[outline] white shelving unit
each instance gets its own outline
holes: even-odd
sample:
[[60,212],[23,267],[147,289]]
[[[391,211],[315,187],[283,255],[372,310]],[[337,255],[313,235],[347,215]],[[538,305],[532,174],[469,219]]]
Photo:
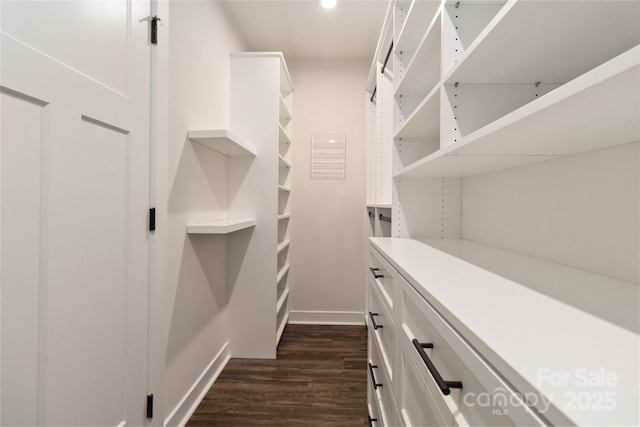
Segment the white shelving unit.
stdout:
[[[249,175],[242,177],[240,171],[230,170],[234,175],[231,184],[247,190],[234,200],[238,208],[235,212],[241,217],[240,213],[260,199],[260,206],[254,211],[257,224],[249,239],[233,239],[235,246],[232,251],[242,251],[245,244],[243,265],[251,265],[251,269],[242,267],[236,274],[237,278],[230,297],[231,324],[235,330],[233,346],[235,357],[275,358],[277,345],[288,320],[290,294],[289,287],[290,220],[289,201],[291,190],[289,175],[291,164],[289,149],[291,142],[293,85],[283,56],[280,52],[231,53],[230,128],[238,135],[255,143],[257,156],[251,162]],[[250,319],[246,315],[247,311],[251,313]]]
[[[246,236],[242,231],[256,228],[259,207],[252,203],[245,203],[248,194],[252,193],[251,182],[255,179],[256,171],[251,171],[251,165],[256,157],[256,149],[254,145],[248,142],[252,138],[243,138],[228,129],[212,129],[208,130],[189,130],[186,135],[189,140],[225,156],[225,162],[227,166],[227,200],[222,212],[211,213],[208,215],[200,214],[186,224],[186,234],[191,236],[202,235],[208,235],[229,236],[226,240],[227,255],[235,262],[239,259],[244,260],[246,251],[251,249],[242,243]],[[240,262],[241,268],[250,268],[248,263]],[[211,220],[209,218],[223,216],[224,217]]]
[[[566,366],[582,366],[584,350],[575,337],[626,336],[622,342],[638,359],[639,272],[640,158],[640,3],[625,1],[445,1],[396,0],[393,9],[392,162],[391,239],[372,239],[401,273],[414,278],[413,287],[490,360],[521,393],[529,392],[530,376],[509,369],[530,362],[530,355],[516,353],[507,348],[527,335],[561,344],[547,354],[564,360]],[[617,410],[606,413],[564,411],[562,405],[544,415],[550,424],[638,424],[637,365],[633,370],[626,355],[612,356],[605,365],[622,377],[634,377],[632,383],[625,382],[617,395],[630,393],[632,397],[621,400]],[[459,310],[461,304],[469,314],[482,298],[473,296],[476,291],[489,299],[479,306],[491,307],[492,315],[483,317],[491,329],[502,330],[506,320],[528,316],[520,336],[494,336],[491,343],[475,342],[478,323]],[[472,292],[451,285],[474,277],[486,277],[486,284],[474,283]],[[544,295],[536,311],[515,295]],[[368,134],[383,133],[390,123],[375,116]],[[367,209],[375,215],[378,200],[369,196]],[[549,322],[545,313],[558,309],[557,323]],[[388,38],[389,26],[382,26],[381,40]],[[560,325],[564,315],[568,319],[585,319]],[[368,167],[377,166],[369,153]],[[445,258],[450,273],[441,271]]]
[[256,219],[222,219],[205,223],[189,224],[187,226],[187,234],[227,234],[256,226]]
[[290,296],[289,274],[290,264],[290,223],[291,215],[289,210],[291,193],[290,180],[291,165],[290,161],[291,157],[290,148],[292,143],[293,97],[293,88],[287,67],[283,60],[282,65],[282,76],[287,78],[281,78],[279,89],[279,183],[278,234],[277,261],[278,270],[276,280],[277,297],[276,314],[277,329],[276,334],[276,343],[279,343],[289,318]]
[[392,204],[367,204],[366,207],[370,225],[369,237],[380,236],[391,236],[391,220]]
[[193,130],[188,132],[188,138],[192,141],[199,143],[206,147],[221,153],[227,156],[256,156],[255,148],[243,140],[226,129],[218,129],[216,130]]
[[380,36],[370,71],[367,86],[368,93],[367,98],[367,118],[368,122],[367,143],[367,198],[365,207],[369,220],[368,236],[391,236],[391,223],[386,221],[391,215],[392,190],[391,186],[392,166],[392,153],[393,143],[392,139],[393,121],[393,83],[395,63],[392,57],[393,29],[393,9],[401,4],[406,7],[410,7],[410,2],[397,2],[395,6],[390,2],[385,21],[383,30]]
[[640,140],[640,131],[636,120],[640,115],[639,103],[635,95],[640,91],[640,47],[636,46],[555,90],[508,114],[464,137],[458,142],[437,151],[400,170],[394,176],[419,177],[433,177],[468,176],[547,160],[562,156],[568,156]]

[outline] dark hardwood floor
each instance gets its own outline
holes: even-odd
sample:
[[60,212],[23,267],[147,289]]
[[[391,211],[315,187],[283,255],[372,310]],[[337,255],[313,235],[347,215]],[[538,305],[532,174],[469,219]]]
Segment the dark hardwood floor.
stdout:
[[366,402],[367,372],[366,366],[367,346],[367,335],[365,326],[339,326],[293,325],[286,326],[278,351],[278,357],[274,360],[252,359],[231,359],[189,421],[188,426],[368,426],[368,414]]

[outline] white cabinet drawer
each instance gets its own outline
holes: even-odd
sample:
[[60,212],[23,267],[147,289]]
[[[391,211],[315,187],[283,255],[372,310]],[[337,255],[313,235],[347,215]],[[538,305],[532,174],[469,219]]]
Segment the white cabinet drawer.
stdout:
[[396,358],[396,326],[393,318],[388,310],[387,306],[383,303],[380,295],[374,282],[371,280],[367,289],[369,295],[370,307],[367,316],[367,326],[373,337],[380,348],[381,357],[385,366],[388,376],[393,384],[394,379]]
[[389,308],[392,313],[394,311],[395,295],[395,286],[394,282],[399,275],[395,269],[379,254],[375,248],[370,247],[370,265],[369,270],[371,278],[376,285],[381,295],[384,302]]
[[[436,400],[439,397],[433,397],[427,385],[426,373],[422,366],[416,364],[412,357],[410,357],[410,349],[406,348],[399,348],[398,354],[396,399],[399,415],[399,424],[403,426],[423,426],[427,427],[436,426],[444,426],[453,424],[451,413],[447,419],[440,413]],[[400,343],[401,347],[405,343]]]
[[382,420],[379,409],[377,397],[371,384],[369,381],[367,389],[367,400],[369,415],[369,423],[371,427],[379,427],[383,426]]
[[[399,347],[416,366],[420,366],[425,374],[426,385],[436,404],[448,423],[456,425],[544,425],[513,389],[504,382],[458,334],[402,277],[398,282],[398,338],[402,343]],[[444,382],[438,384],[436,378],[439,372],[442,381],[461,382],[462,388],[448,388]],[[432,348],[422,348],[421,344],[431,344]],[[399,359],[404,360],[402,354]],[[432,365],[430,370],[428,364]]]
[[385,366],[377,344],[371,330],[369,330],[369,337],[368,351],[369,355],[368,366],[369,379],[368,386],[376,397],[378,404],[380,425],[391,426],[396,424],[395,416],[396,412],[395,403],[393,396],[393,386],[387,374]]

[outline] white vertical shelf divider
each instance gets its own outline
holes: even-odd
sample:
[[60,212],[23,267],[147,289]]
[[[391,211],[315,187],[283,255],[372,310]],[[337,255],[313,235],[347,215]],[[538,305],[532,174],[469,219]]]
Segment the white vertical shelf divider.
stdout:
[[[230,324],[233,329],[232,354],[236,357],[259,358],[275,358],[278,340],[285,326],[289,307],[288,274],[289,265],[288,260],[288,225],[290,221],[288,202],[291,192],[288,172],[291,167],[288,147],[291,143],[292,99],[293,85],[282,54],[278,52],[231,53],[230,128],[235,135],[254,144],[256,157],[250,163],[229,169],[229,217],[245,217],[249,211],[253,212],[257,222],[252,233],[243,239],[236,238],[229,241],[229,302]],[[239,157],[229,160],[241,161]]]

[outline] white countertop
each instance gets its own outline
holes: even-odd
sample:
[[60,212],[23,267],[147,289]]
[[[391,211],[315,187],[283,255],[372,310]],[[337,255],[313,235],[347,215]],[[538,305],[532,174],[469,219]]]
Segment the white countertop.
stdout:
[[[608,285],[618,289],[626,289],[637,298],[637,289],[624,287],[629,284],[611,278],[458,239],[421,241],[395,238],[370,238],[373,245],[436,310],[475,347],[478,352],[522,394],[533,394],[550,402],[548,410],[544,409],[544,401],[539,398],[536,407],[554,425],[640,425],[640,395],[639,391],[640,337],[636,333],[520,284],[526,277],[526,268],[532,268],[531,275],[540,278],[555,277],[574,286],[581,281],[588,283],[587,289],[606,289]],[[505,265],[500,273],[514,272],[504,277],[484,268]],[[590,298],[577,298],[584,302]]]

